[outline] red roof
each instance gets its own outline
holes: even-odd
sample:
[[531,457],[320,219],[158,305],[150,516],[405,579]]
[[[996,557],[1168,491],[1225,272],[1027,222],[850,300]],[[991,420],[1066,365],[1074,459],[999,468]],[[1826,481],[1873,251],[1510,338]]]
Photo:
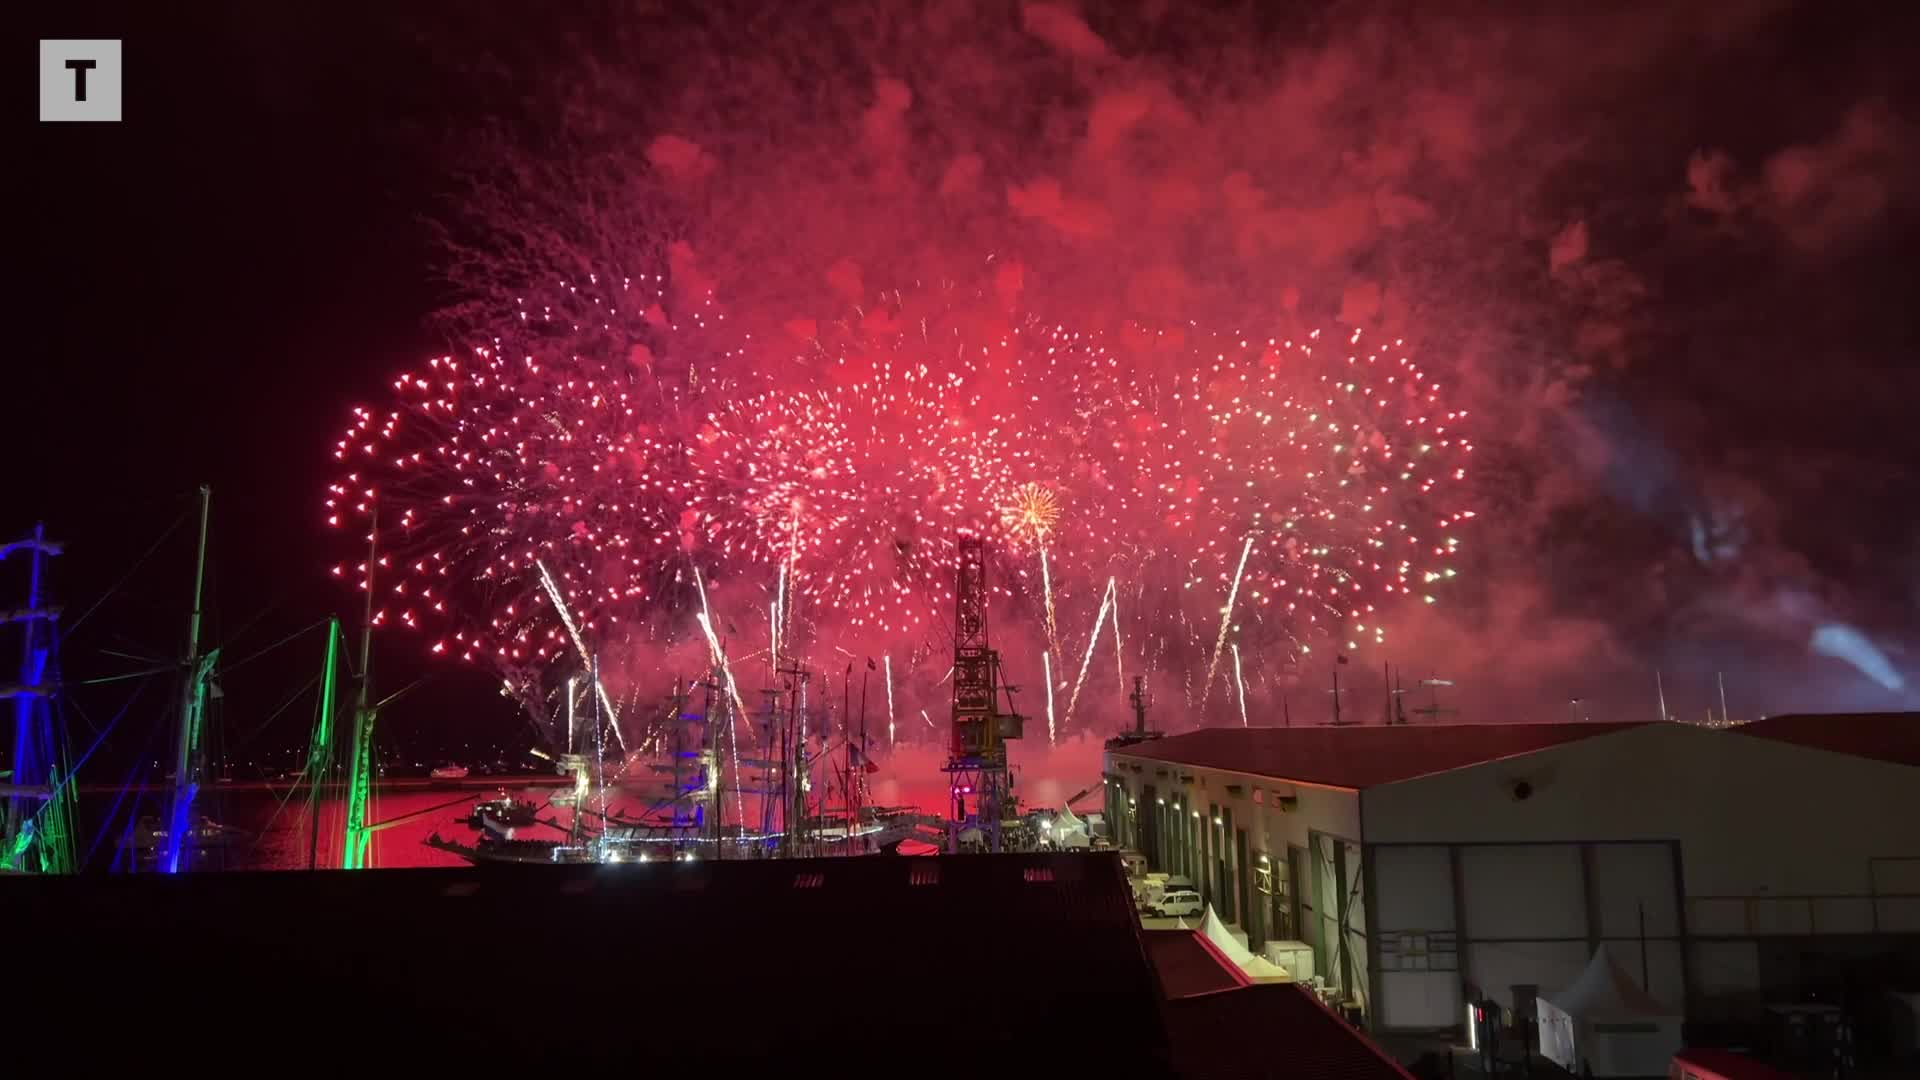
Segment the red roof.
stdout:
[[1347,1024],[1296,983],[1255,984],[1199,931],[1177,930],[1142,930],[1141,936],[1166,998],[1166,1024],[1176,1074],[1184,1078],[1282,1076],[1304,1080],[1410,1080],[1409,1074],[1362,1032]]
[[1908,765],[1920,765],[1920,712],[1897,713],[1785,714],[1752,721],[1730,729],[1741,733],[1787,742],[1802,746]]
[[1167,1002],[1167,1023],[1176,1073],[1183,1078],[1282,1076],[1294,1080],[1411,1080],[1410,1074],[1365,1035],[1330,1012],[1297,983],[1265,983]]
[[1567,722],[1542,724],[1476,724],[1265,728],[1211,728],[1131,745],[1115,754],[1192,767],[1230,770],[1257,776],[1358,790],[1499,759],[1637,727],[1644,723]]
[[1690,1068],[1686,1070],[1702,1080],[1792,1080],[1791,1075],[1739,1053],[1722,1049],[1689,1048],[1682,1051],[1674,1057],[1674,1064]]
[[1170,1000],[1241,988],[1252,982],[1197,930],[1166,930],[1142,930],[1142,937],[1148,956],[1159,979],[1163,995]]

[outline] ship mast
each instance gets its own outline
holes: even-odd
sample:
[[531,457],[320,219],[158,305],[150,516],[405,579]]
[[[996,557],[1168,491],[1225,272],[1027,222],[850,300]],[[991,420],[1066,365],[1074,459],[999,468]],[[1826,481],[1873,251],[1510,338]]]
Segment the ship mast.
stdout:
[[308,756],[307,779],[310,785],[309,808],[309,870],[317,868],[319,833],[323,793],[333,765],[336,672],[341,632],[338,616],[332,616],[327,622],[327,642],[321,682],[317,716]]
[[370,703],[371,681],[370,663],[374,610],[373,597],[378,556],[377,541],[378,503],[370,507],[367,562],[363,582],[365,591],[353,727],[350,736],[346,817],[341,868],[352,870],[367,867],[371,835],[367,826],[367,808],[371,784],[371,743],[377,710]]

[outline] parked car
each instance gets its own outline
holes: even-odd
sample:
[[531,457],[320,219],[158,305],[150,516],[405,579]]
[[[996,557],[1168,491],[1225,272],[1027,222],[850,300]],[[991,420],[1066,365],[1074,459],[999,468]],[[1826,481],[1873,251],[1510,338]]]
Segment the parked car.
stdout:
[[1192,888],[1168,889],[1150,908],[1150,912],[1157,917],[1169,917],[1195,915],[1200,914],[1204,907],[1199,893]]
[[1126,876],[1131,879],[1144,877],[1148,871],[1148,862],[1143,853],[1129,849],[1124,849],[1119,852]]

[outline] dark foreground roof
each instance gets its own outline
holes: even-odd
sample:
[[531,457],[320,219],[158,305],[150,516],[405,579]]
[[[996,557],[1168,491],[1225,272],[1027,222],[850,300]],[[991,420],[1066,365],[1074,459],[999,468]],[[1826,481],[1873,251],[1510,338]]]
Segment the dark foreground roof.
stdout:
[[1211,728],[1129,746],[1118,754],[1191,767],[1223,769],[1265,777],[1358,790],[1516,755],[1641,726],[1637,723],[1568,723],[1540,724],[1475,724],[1270,728]]
[[1752,721],[1730,729],[1744,734],[1788,742],[1803,746],[1920,767],[1920,712],[1892,713],[1808,714],[1785,714]]
[[1410,1074],[1368,1038],[1341,1020],[1296,983],[1266,983],[1170,1001],[1167,1006],[1169,1032],[1175,1048],[1175,1070],[1188,1079],[1274,1077],[1289,1080],[1410,1080]]
[[0,880],[0,905],[8,921],[8,1021],[69,1061],[124,1055],[160,1071],[196,1063],[307,1071],[320,1062],[351,1062],[374,1074],[417,1059],[448,1073],[461,1066],[540,1065],[543,1075],[591,1061],[637,1076],[670,1064],[728,1076],[747,1060],[776,1065],[779,1072],[924,1075],[1026,1074],[1060,1059],[1090,1075],[1163,1076],[1168,1056],[1159,999],[1117,857],[1012,855],[405,870]]

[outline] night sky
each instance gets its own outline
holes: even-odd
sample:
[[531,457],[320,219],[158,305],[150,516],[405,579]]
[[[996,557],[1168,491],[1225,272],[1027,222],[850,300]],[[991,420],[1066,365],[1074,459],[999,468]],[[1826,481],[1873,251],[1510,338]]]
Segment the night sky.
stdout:
[[[1464,705],[1484,718],[1556,719],[1580,696],[1598,718],[1651,717],[1652,671],[1662,669],[1676,710],[1697,718],[1724,670],[1738,715],[1792,709],[1913,707],[1920,670],[1920,536],[1910,464],[1920,458],[1913,272],[1919,161],[1910,24],[1867,4],[1624,5],[1610,15],[1495,14],[1478,4],[1094,5],[587,5],[564,18],[424,5],[332,5],[312,14],[248,5],[133,6],[37,18],[37,37],[125,39],[124,124],[21,124],[14,161],[28,175],[23,350],[13,364],[7,536],[42,520],[69,545],[55,578],[70,612],[131,577],[66,643],[69,675],[104,675],[180,649],[191,553],[186,523],[133,568],[210,482],[214,509],[208,637],[239,660],[354,603],[324,572],[341,548],[319,525],[329,447],[351,405],[376,398],[390,374],[449,347],[443,310],[464,298],[433,224],[460,222],[462,193],[500,162],[657,174],[663,223],[758,326],[817,316],[838,301],[830,267],[856,265],[870,288],[958,271],[990,255],[1021,262],[1033,307],[1088,326],[1186,318],[1237,328],[1281,309],[1404,332],[1498,430],[1479,463],[1470,591],[1406,621],[1404,664],[1460,679]],[[428,661],[418,643],[383,635],[376,670],[389,688],[432,673],[386,730],[430,744],[521,739],[526,726],[485,676]],[[318,667],[318,635],[227,676],[226,745],[296,745],[311,707],[263,720]],[[660,157],[663,134],[695,147],[697,168]],[[102,723],[124,697],[88,691],[89,724]]]
[[[436,181],[418,148],[424,124],[460,114],[435,99],[406,24],[340,8],[314,21],[225,5],[199,5],[186,14],[140,8],[42,27],[42,36],[125,38],[125,122],[117,125],[32,125],[22,159],[34,161],[31,223],[38,231],[28,356],[16,368],[18,401],[37,403],[15,414],[16,468],[4,528],[15,535],[41,517],[69,549],[56,565],[55,589],[71,611],[88,607],[131,569],[133,574],[65,643],[68,672],[94,678],[143,666],[100,650],[176,657],[184,642],[191,579],[194,493],[202,481],[213,486],[206,639],[240,661],[335,612],[352,620],[354,605],[327,577],[317,494],[327,478],[326,446],[347,406],[369,384],[435,346],[423,318],[437,303],[423,221]],[[304,698],[255,740],[249,732],[319,670],[322,638],[317,630],[226,677],[227,739],[248,747],[302,745],[313,706]],[[435,678],[423,700],[462,717],[424,739],[427,751],[446,740],[519,736],[522,725],[483,680]],[[382,641],[375,661],[388,692],[434,670],[414,648]],[[120,686],[83,695],[87,715],[102,725],[127,697]],[[169,690],[151,687],[135,711],[159,712]],[[145,718],[132,716],[128,728],[144,738]]]

